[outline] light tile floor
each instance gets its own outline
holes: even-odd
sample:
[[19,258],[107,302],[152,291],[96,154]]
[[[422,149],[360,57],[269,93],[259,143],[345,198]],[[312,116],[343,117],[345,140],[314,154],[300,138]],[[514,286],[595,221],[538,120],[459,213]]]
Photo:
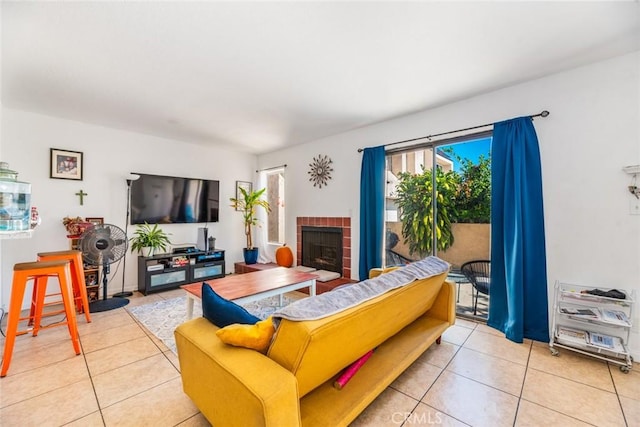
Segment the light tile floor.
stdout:
[[[560,358],[551,356],[547,344],[528,341],[520,345],[506,340],[501,333],[479,323],[460,319],[444,334],[442,344],[433,346],[362,413],[352,426],[412,426],[416,425],[483,426],[588,426],[640,426],[640,367],[636,365],[629,374],[622,373],[616,366],[561,350]],[[8,376],[0,380],[0,425],[5,426],[205,426],[210,425],[182,390],[177,357],[141,326],[124,308],[92,314],[93,321],[89,324],[79,317],[79,328],[83,353],[75,356],[65,327],[44,330],[35,338],[28,335],[18,337]],[[131,299],[130,305],[138,305],[182,295],[181,289],[145,297],[137,293]]]

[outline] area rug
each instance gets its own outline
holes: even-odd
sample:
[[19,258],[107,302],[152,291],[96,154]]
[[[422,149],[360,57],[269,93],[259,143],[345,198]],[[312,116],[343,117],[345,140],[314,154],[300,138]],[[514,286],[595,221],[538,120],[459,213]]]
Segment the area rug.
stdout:
[[[176,327],[186,321],[186,296],[151,303],[138,306],[126,307],[127,310],[148,330],[176,354],[177,352],[173,333]],[[265,319],[279,308],[279,297],[275,296],[251,303],[242,304],[242,306],[255,316],[261,319]],[[200,301],[194,301],[193,318],[202,316],[202,309]],[[288,295],[283,295],[283,305],[287,305],[296,300]]]

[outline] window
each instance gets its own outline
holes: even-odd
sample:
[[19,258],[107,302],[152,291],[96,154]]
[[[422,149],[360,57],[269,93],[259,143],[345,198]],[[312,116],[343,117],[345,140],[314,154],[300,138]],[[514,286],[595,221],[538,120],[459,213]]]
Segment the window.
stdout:
[[285,181],[284,168],[271,170],[266,173],[266,178],[267,186],[266,196],[271,210],[268,214],[268,233],[267,237],[269,243],[278,243],[283,244],[285,241]]

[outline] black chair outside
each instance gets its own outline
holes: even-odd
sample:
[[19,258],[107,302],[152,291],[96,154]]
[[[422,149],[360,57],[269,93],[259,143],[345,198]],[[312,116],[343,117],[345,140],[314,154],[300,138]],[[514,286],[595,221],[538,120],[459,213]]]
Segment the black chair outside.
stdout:
[[385,267],[398,266],[403,266],[415,261],[405,257],[397,252],[392,250],[399,242],[399,236],[394,232],[387,230],[386,233],[385,263]]
[[490,261],[486,260],[472,260],[474,261],[469,261],[463,264],[460,269],[470,282],[475,290],[474,295],[474,315],[477,314],[478,293],[489,295],[490,281]]
[[387,248],[386,253],[385,267],[402,266],[407,265],[415,261],[410,259],[409,259],[394,251]]

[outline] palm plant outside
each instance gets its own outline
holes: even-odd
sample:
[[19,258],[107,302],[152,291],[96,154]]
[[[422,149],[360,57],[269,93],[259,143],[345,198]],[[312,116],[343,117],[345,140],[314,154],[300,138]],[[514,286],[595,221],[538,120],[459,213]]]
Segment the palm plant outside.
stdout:
[[[400,219],[402,223],[402,233],[405,244],[409,244],[409,251],[423,256],[431,253],[432,249],[433,236],[432,232],[434,220],[432,205],[432,170],[425,170],[420,174],[415,174],[404,172],[399,174],[399,182],[396,188],[397,192],[397,203],[400,210]],[[444,172],[436,167],[436,198],[438,205],[438,212],[436,226],[436,232],[438,243],[437,250],[447,250],[454,242],[454,237],[451,228],[451,211],[455,209],[453,205],[457,181],[455,171]]]
[[[459,157],[452,151],[445,150],[448,154],[456,156],[461,166],[460,172],[453,171],[443,172],[440,168],[436,168],[436,180],[437,214],[436,233],[438,242],[437,249],[443,251],[452,246],[455,240],[452,229],[452,223],[490,223],[491,187],[490,159],[481,155],[476,163]],[[400,210],[400,218],[404,243],[409,245],[410,253],[425,256],[432,252],[433,209],[431,205],[432,195],[432,170],[424,170],[421,174],[399,173],[399,182],[396,188],[397,196],[396,202]]]

